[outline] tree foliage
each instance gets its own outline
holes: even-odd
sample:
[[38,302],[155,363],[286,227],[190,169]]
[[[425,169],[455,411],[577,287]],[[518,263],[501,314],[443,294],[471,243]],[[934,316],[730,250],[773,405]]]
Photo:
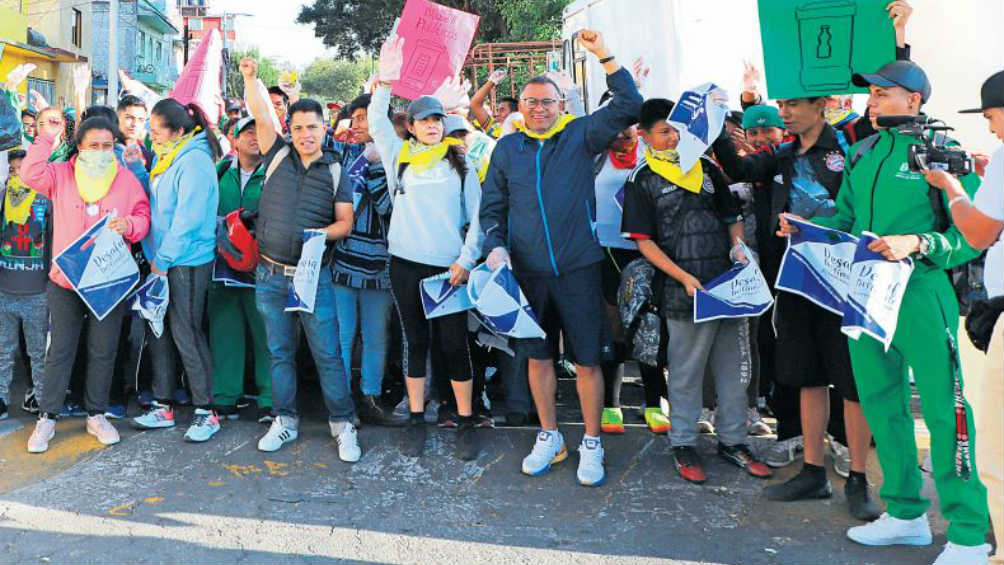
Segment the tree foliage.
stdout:
[[[404,4],[404,0],[313,0],[313,4],[302,7],[296,22],[315,25],[315,33],[327,45],[334,48],[338,57],[352,59],[363,53],[378,53],[380,45],[389,33]],[[481,19],[475,41],[479,43],[487,42],[546,40],[558,38],[560,31],[562,10],[571,0],[437,0],[437,3],[480,15]]]
[[239,70],[240,60],[245,57],[252,57],[258,61],[259,77],[266,86],[277,85],[280,74],[280,70],[270,58],[261,58],[258,48],[253,46],[246,50],[230,50],[226,62],[227,68],[225,97],[243,97],[244,88],[243,79]]
[[317,58],[304,69],[300,77],[304,95],[309,97],[327,101],[336,101],[347,102],[360,93],[360,88],[366,80],[369,74],[370,66],[368,61],[333,60],[326,58]]

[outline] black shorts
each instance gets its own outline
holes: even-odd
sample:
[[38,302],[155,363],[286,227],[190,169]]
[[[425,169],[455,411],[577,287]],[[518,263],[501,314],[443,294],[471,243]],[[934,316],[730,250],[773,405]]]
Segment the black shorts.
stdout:
[[589,367],[599,365],[601,358],[603,325],[606,323],[601,286],[601,263],[598,262],[555,277],[550,275],[530,276],[516,274],[516,278],[534,313],[547,334],[546,338],[519,339],[519,345],[530,359],[553,359],[560,327],[566,356],[576,364]]
[[776,379],[782,385],[799,388],[834,386],[844,399],[859,402],[858,395],[852,371],[846,336],[840,331],[841,317],[816,305],[801,296],[785,292],[779,292],[775,302],[773,320],[776,337],[774,366]]

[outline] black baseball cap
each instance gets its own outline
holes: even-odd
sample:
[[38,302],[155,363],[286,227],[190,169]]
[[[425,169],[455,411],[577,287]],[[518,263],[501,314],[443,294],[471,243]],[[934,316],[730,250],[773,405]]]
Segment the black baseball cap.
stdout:
[[987,79],[983,84],[981,88],[981,107],[971,109],[961,110],[960,113],[981,113],[985,110],[992,108],[1004,108],[1004,71],[999,71]]
[[911,61],[903,60],[895,60],[883,66],[874,73],[855,73],[852,77],[853,85],[860,87],[867,87],[871,85],[883,87],[892,87],[899,86],[909,91],[922,94],[922,103],[927,102],[931,94],[931,86],[927,76],[921,67]]

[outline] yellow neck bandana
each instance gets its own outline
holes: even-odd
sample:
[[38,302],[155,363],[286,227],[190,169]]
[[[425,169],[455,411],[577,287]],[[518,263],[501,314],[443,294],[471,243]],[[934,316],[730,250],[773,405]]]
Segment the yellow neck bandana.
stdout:
[[91,163],[82,161],[81,157],[88,157],[82,152],[78,154],[74,167],[74,175],[79,195],[85,203],[92,204],[98,201],[106,195],[110,189],[118,170],[117,159],[110,150],[111,158],[102,159],[100,163]]
[[402,145],[398,160],[399,164],[408,163],[410,168],[419,173],[430,169],[446,156],[449,147],[463,145],[462,140],[446,136],[441,142],[435,145],[425,145],[413,139],[408,140]]
[[154,166],[150,173],[151,179],[162,174],[169,168],[173,161],[180,151],[195,135],[201,131],[201,127],[196,126],[191,132],[173,141],[161,144],[155,144],[153,148],[157,158]]
[[26,185],[17,177],[13,177],[8,180],[4,206],[4,217],[5,223],[12,223],[20,225],[24,224],[27,220],[30,214],[32,205],[37,194],[36,192]]
[[679,157],[676,150],[653,151],[647,146],[645,152],[647,162],[652,171],[675,185],[694,193],[700,193],[704,178],[703,168],[699,160],[690,171],[684,173],[679,166]]
[[514,121],[513,124],[515,128],[533,139],[542,140],[547,140],[563,130],[568,124],[576,118],[570,114],[563,114],[550,129],[543,133],[536,133],[527,129],[523,121]]

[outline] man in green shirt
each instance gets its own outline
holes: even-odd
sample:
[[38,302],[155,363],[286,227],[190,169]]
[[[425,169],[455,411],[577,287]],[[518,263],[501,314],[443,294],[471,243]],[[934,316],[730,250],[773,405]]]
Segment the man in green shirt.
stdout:
[[[909,169],[908,149],[921,141],[894,128],[880,128],[876,119],[886,115],[919,115],[932,90],[923,69],[909,61],[893,61],[872,74],[854,74],[854,84],[869,88],[868,114],[878,132],[850,147],[837,202],[836,216],[813,219],[817,224],[859,235],[866,230],[882,236],[869,247],[892,262],[911,256],[915,265],[901,304],[896,331],[888,353],[880,342],[870,337],[848,340],[852,366],[863,410],[873,433],[883,474],[882,496],[888,511],[873,523],[848,529],[848,538],[866,545],[928,545],[933,541],[925,512],[930,502],[921,495],[922,479],[918,465],[908,368],[912,371],[931,438],[932,473],[943,514],[948,521],[948,543],[935,565],[987,563],[988,546],[984,543],[988,522],[987,493],[976,472],[972,454],[974,442],[971,411],[963,396],[957,344],[958,302],[945,271],[979,256],[950,222],[946,197],[928,185],[923,174]],[[959,179],[969,194],[974,193],[980,179],[973,173]],[[780,233],[792,233],[792,226],[782,218]]]
[[[211,286],[208,299],[209,311],[209,335],[214,371],[214,399],[221,417],[235,419],[239,416],[236,404],[243,392],[245,360],[245,332],[250,332],[253,345],[255,380],[258,390],[258,421],[263,423],[272,421],[271,371],[263,322],[256,307],[254,288],[229,287],[217,282]],[[255,120],[251,117],[244,117],[236,124],[234,132],[236,156],[231,159],[224,158],[217,165],[220,193],[217,215],[222,217],[239,208],[256,213],[265,175],[255,130]]]

